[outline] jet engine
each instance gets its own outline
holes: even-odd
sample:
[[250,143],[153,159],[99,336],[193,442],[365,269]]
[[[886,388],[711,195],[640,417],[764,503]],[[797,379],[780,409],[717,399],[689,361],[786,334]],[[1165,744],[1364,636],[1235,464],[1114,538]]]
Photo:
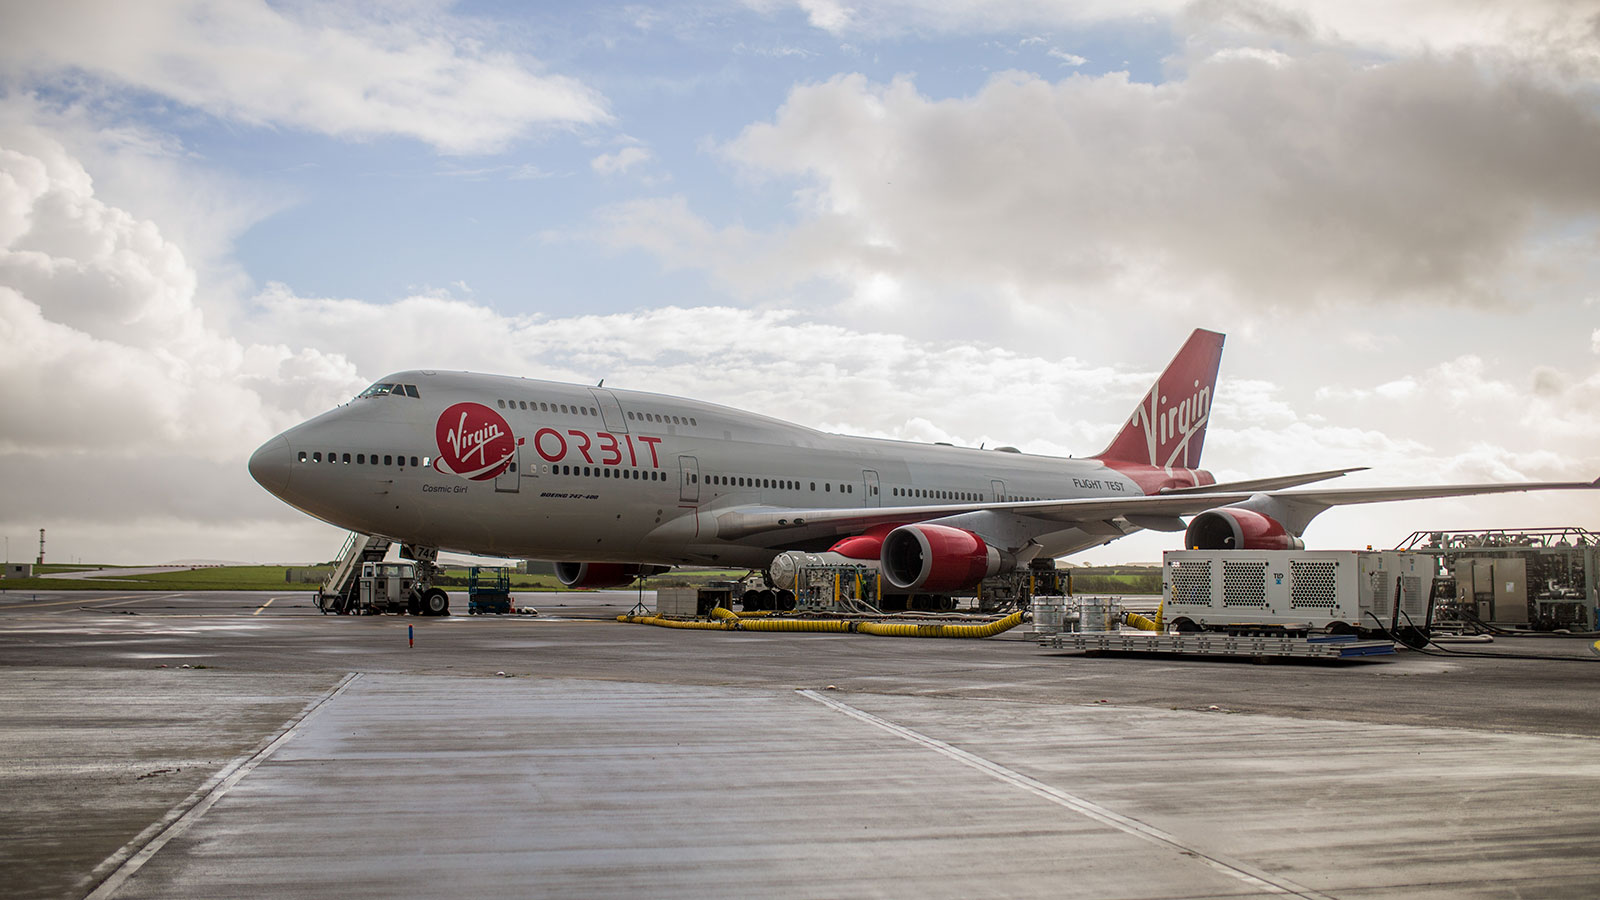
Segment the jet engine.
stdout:
[[973,531],[935,524],[917,523],[897,527],[882,540],[881,569],[887,581],[897,589],[932,593],[962,590],[976,585],[984,578],[998,573],[1011,562],[1005,553],[989,545]]
[[1275,517],[1254,510],[1235,506],[1218,508],[1201,513],[1192,519],[1185,532],[1185,548],[1193,550],[1292,550],[1304,549],[1304,542]]
[[557,562],[555,566],[556,577],[566,587],[576,589],[601,589],[628,586],[635,578],[652,576],[671,570],[669,566],[642,564]]

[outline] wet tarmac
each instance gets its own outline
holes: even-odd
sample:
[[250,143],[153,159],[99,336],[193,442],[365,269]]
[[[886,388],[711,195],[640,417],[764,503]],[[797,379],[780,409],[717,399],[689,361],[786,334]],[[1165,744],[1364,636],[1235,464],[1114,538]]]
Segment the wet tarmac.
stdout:
[[1600,758],[1600,662],[1583,639],[1522,639],[1469,648],[1493,657],[1402,655],[1366,663],[1257,665],[1232,660],[1089,658],[1016,641],[941,641],[846,635],[686,632],[612,622],[638,599],[634,594],[528,595],[540,617],[321,617],[305,594],[0,594],[0,865],[8,897],[779,896],[816,897],[1590,897],[1600,875]]

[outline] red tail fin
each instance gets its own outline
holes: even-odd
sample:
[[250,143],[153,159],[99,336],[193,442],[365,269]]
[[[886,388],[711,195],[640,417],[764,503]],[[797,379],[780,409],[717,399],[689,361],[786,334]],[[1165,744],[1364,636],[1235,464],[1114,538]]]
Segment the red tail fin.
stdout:
[[1094,458],[1160,467],[1198,468],[1225,336],[1219,333],[1196,328],[1108,447]]

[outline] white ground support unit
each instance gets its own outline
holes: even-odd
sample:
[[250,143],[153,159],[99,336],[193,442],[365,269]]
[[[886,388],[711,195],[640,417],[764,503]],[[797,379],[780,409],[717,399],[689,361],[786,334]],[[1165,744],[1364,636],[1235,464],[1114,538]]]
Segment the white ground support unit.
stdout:
[[1426,627],[1437,562],[1431,554],[1402,551],[1173,551],[1163,554],[1163,620],[1169,629],[1184,631],[1247,631],[1252,628],[1305,634],[1373,632],[1411,626]]

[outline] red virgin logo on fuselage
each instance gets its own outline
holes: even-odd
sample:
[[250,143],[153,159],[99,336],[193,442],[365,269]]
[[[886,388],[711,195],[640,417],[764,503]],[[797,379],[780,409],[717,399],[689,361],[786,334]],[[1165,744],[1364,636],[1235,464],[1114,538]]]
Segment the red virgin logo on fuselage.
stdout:
[[440,454],[436,466],[440,470],[473,480],[489,480],[503,473],[511,464],[517,443],[506,420],[493,410],[478,403],[464,402],[449,407],[440,417],[436,426],[436,439]]

